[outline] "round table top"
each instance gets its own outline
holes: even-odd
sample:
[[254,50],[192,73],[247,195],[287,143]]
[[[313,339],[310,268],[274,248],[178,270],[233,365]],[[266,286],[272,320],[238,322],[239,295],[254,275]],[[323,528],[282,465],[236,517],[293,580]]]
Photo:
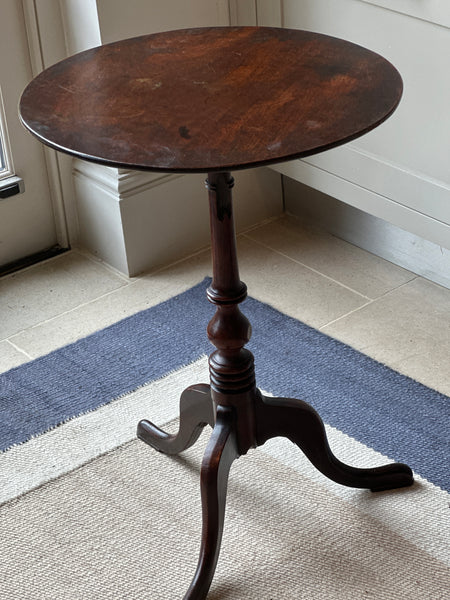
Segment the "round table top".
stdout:
[[375,128],[395,110],[402,93],[402,80],[395,68],[381,56],[352,43],[320,34],[298,30],[257,27],[220,27],[180,30],[138,37],[106,45],[77,54],[43,71],[25,89],[20,102],[20,114],[23,124],[45,144],[83,159],[115,167],[170,172],[198,172],[225,171],[264,165],[307,156],[349,141]]

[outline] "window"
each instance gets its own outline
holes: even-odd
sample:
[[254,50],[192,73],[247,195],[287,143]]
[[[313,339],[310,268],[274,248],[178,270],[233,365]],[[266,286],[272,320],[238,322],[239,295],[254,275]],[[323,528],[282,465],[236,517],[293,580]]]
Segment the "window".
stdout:
[[6,168],[4,155],[2,138],[0,136],[0,175]]
[[0,200],[2,200],[23,192],[24,190],[24,185],[23,180],[19,177],[15,176],[9,143],[3,101],[0,87]]
[[9,177],[14,174],[13,169],[10,153],[7,133],[5,116],[4,112],[3,101],[0,88],[0,179],[5,179],[3,178]]

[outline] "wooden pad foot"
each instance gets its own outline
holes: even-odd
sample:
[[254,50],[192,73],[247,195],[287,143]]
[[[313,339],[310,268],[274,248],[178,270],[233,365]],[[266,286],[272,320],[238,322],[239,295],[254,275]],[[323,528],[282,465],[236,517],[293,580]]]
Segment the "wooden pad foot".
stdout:
[[257,428],[258,446],[271,438],[281,436],[288,438],[300,448],[316,468],[329,478],[338,483],[346,486],[358,488],[365,488],[375,491],[387,490],[413,485],[413,475],[411,470],[407,465],[400,463],[395,463],[373,468],[356,468],[343,463],[331,451],[322,419],[314,409],[303,401],[289,398],[264,398],[257,408]]
[[143,420],[139,422],[137,430],[137,437],[157,450],[166,454],[172,455],[180,453],[190,447],[196,442],[204,427],[208,424],[214,426],[214,409],[209,385],[203,384],[199,384],[187,388],[182,394],[180,400],[180,421],[179,432],[175,435],[171,435],[165,432],[149,421]]

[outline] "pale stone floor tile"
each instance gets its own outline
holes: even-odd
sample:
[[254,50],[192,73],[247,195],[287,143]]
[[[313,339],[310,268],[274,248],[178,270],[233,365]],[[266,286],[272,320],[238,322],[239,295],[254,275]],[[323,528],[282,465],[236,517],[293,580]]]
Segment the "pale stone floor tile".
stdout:
[[75,341],[140,311],[160,303],[177,294],[181,293],[202,280],[210,271],[209,250],[154,273],[132,280],[129,284],[90,302],[26,330],[10,338],[13,343],[33,357],[40,356]]
[[381,362],[445,394],[450,395],[450,291],[422,278],[416,279],[389,293],[365,307],[329,325],[322,328],[322,332],[337,338]]
[[362,306],[368,302],[367,298],[342,286],[328,278],[311,270],[280,254],[274,252],[247,238],[241,238],[238,244],[238,251],[240,255],[240,277],[247,284],[249,295],[267,303],[289,315],[315,327],[320,327]]
[[393,289],[415,278],[414,274],[406,270],[319,229],[301,223],[298,219],[286,215],[276,221],[250,231],[247,235],[252,239],[265,245],[329,277],[372,299],[378,298]]
[[[76,340],[134,313],[149,307],[189,288],[211,273],[210,251],[206,250],[194,256],[161,270],[130,281],[130,283],[78,307],[70,308],[65,312],[41,323],[44,319],[36,316],[37,324],[11,337],[12,342],[31,356],[36,357]],[[241,278],[248,284],[249,294],[271,304],[277,308],[316,327],[323,325],[361,306],[366,302],[365,298],[314,272],[250,240],[241,238],[238,242],[241,266]],[[71,279],[75,281],[78,276],[76,271]],[[35,312],[41,311],[38,301]]]
[[[284,238],[276,222],[254,230],[239,239],[240,276],[246,284],[250,295],[347,343],[380,361],[445,393],[450,393],[450,291],[419,278],[401,286],[402,277],[410,277],[410,273],[377,259],[389,271],[388,284],[399,287],[373,302],[347,288],[351,282],[346,278],[343,286],[320,274],[279,253],[287,254]],[[207,250],[168,267],[129,281],[86,257],[73,252],[0,280],[0,310],[3,318],[1,326],[17,349],[6,342],[0,343],[0,370],[6,370],[27,360],[26,355],[39,356],[184,291],[211,273],[210,254]],[[362,282],[367,257],[360,260],[361,250],[349,244],[344,253],[350,253],[346,259],[351,266],[353,252],[360,269],[357,279]],[[248,238],[257,235],[258,229],[264,233],[264,243],[273,247],[274,251]],[[328,243],[334,248],[335,241],[329,239],[320,241],[325,255]],[[310,238],[313,247],[316,242],[314,236]]]
[[15,273],[0,280],[0,313],[2,317],[0,324],[0,339],[5,339],[20,331],[28,328],[120,287],[126,285],[124,279],[116,275],[109,270],[75,252],[70,252],[25,270]]
[[2,341],[0,344],[0,372],[4,372],[27,362],[31,359],[18,350],[12,345],[7,341]]

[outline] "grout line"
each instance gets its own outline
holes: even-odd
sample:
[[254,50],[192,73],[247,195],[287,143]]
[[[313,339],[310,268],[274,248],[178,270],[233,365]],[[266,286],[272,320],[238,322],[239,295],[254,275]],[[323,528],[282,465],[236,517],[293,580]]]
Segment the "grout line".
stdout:
[[375,303],[389,295],[394,292],[409,284],[413,281],[420,278],[420,276],[415,276],[410,280],[401,284],[393,289],[389,290],[380,296],[376,298],[353,310],[337,318],[322,326],[317,329],[321,330],[349,316],[370,305]]
[[339,321],[349,316],[370,305],[374,303],[375,301],[376,300],[372,300],[352,310],[321,326],[317,328],[320,331],[324,330],[327,327],[334,324]]
[[[77,254],[97,265],[103,268],[107,271],[114,274],[124,282],[124,285],[109,291],[94,298],[88,301],[80,303],[80,304],[37,323],[33,325],[17,331],[9,337],[0,339],[0,341],[7,341],[21,352],[20,348],[15,345],[11,340],[15,337],[29,330],[34,329],[50,322],[64,315],[70,314],[80,308],[88,305],[128,287],[133,285],[137,280],[132,281],[124,275],[112,267],[111,267],[99,259],[97,259],[89,253],[78,248],[72,248],[69,252],[73,254]],[[32,265],[27,269],[23,269],[22,272],[32,268],[37,267],[59,257],[52,257],[46,261],[42,261],[38,264]],[[26,353],[23,350],[22,352],[30,358]]]
[[207,245],[187,255],[170,263],[145,272],[137,276],[136,275],[136,280],[142,279],[158,274],[175,266],[191,259],[197,256],[210,250],[210,245]]
[[85,258],[96,265],[103,268],[108,272],[113,274],[122,280],[127,284],[132,284],[131,278],[124,274],[114,267],[110,265],[101,259],[96,257],[88,251],[81,248],[76,247],[73,248],[73,252],[77,253],[84,258]]
[[371,302],[374,300],[352,288],[333,278],[291,257],[286,254],[248,236],[244,234],[243,237],[291,261],[319,275],[357,295]]
[[15,344],[8,338],[7,338],[2,341],[4,341],[12,346],[14,349],[22,354],[28,358],[26,359],[32,360],[35,358],[29,354],[24,350]]
[[237,233],[237,237],[245,235],[256,230],[260,228],[271,224],[277,221],[282,219],[285,213],[270,217],[269,217],[259,222],[249,226],[238,232]]
[[23,273],[25,273],[41,266],[60,259],[73,253],[73,249],[71,248],[62,252],[50,257],[28,265],[21,268],[19,270],[13,271],[1,276],[0,278],[2,282],[7,280],[12,279]]
[[373,300],[376,301],[385,297],[396,291],[418,279],[424,279],[418,275],[414,275],[411,279],[387,291],[381,295],[377,297],[377,298]]
[[25,328],[15,333],[8,338],[4,338],[4,340],[9,341],[15,337],[27,331],[32,330],[48,323],[63,316],[64,315],[68,315],[74,312],[80,308],[87,306],[97,301],[105,298],[128,287],[132,286],[136,282],[130,282],[128,286],[123,286],[110,291],[99,296],[86,302],[81,303],[68,310],[64,311],[60,313],[33,325]]
[[[69,309],[33,325],[16,332],[9,337],[11,338],[4,338],[0,341],[9,341],[15,337],[27,331],[32,330],[48,323],[65,315],[69,315],[79,309],[87,306],[121,291],[127,288],[133,287],[138,281],[142,280],[149,275],[154,275],[172,267],[206,251],[207,247],[197,251],[188,256],[150,272],[149,272],[142,276],[138,276],[132,280],[127,280],[125,285],[100,295],[88,301],[79,304]],[[88,259],[88,254],[80,253]],[[97,264],[98,264],[95,258],[91,260]],[[122,277],[127,277],[122,274]]]
[[[134,285],[148,275],[153,275],[161,272],[204,252],[208,248],[204,248],[197,251],[188,256],[178,260],[170,264],[149,272],[144,275],[133,278],[133,280],[127,279],[125,285],[100,295],[88,301],[80,303],[68,310],[64,311],[37,323],[16,332],[9,337],[0,339],[0,341],[7,341],[16,347],[11,340],[27,331],[32,330],[55,320],[65,315],[69,315],[79,309],[87,306],[121,291]],[[70,252],[77,252],[86,258],[89,258],[89,254],[82,252],[78,249],[75,249]],[[96,264],[99,264],[94,256],[91,260]],[[122,278],[127,278],[122,273]],[[103,262],[99,263],[103,266]],[[17,350],[21,350],[18,346]],[[111,270],[115,271],[112,267]]]

